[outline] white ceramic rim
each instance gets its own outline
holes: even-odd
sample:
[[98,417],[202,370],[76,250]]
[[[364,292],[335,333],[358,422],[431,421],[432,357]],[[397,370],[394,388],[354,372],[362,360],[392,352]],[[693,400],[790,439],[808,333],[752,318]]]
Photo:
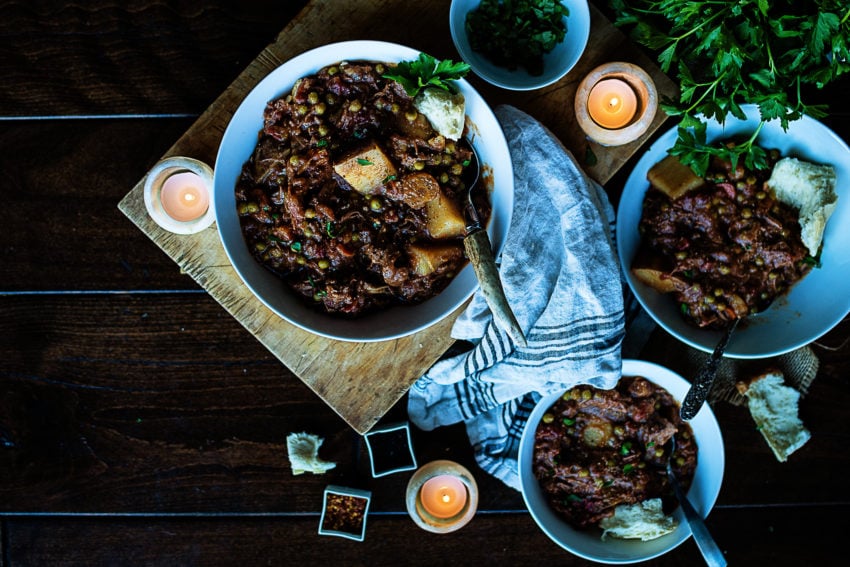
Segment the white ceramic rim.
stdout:
[[[402,422],[371,430],[364,435],[364,437],[370,461],[371,473],[373,478],[377,478],[400,472],[417,469],[418,466],[413,447],[409,424],[408,422]],[[411,461],[411,465],[402,466],[376,473],[375,466],[375,453],[378,449],[373,449],[370,439],[371,436],[389,433],[400,430],[404,430],[406,438],[406,445]]]
[[[241,155],[229,158],[224,153],[229,146],[240,147],[238,142],[246,137],[256,137],[263,124],[262,113],[251,110],[264,108],[267,102],[289,91],[297,78],[316,72],[323,66],[342,60],[361,59],[392,62],[415,59],[421,51],[406,46],[380,41],[348,41],[321,46],[300,54],[274,70],[256,85],[237,108],[225,131],[217,154],[214,180],[215,210],[219,235],[227,256],[242,281],[263,304],[284,320],[311,333],[333,339],[354,342],[374,342],[396,339],[419,332],[443,320],[471,297],[479,285],[472,266],[467,264],[449,285],[438,295],[418,305],[390,308],[405,310],[405,317],[398,316],[382,326],[375,324],[387,311],[375,313],[356,319],[337,318],[324,314],[310,311],[308,307],[298,308],[296,316],[288,313],[279,300],[269,299],[250,283],[252,279],[272,285],[269,272],[251,257],[251,262],[239,262],[239,252],[250,255],[243,238],[236,213],[234,189],[243,164],[250,157],[255,145],[244,146]],[[482,163],[489,166],[493,185],[491,195],[492,213],[487,228],[494,251],[498,255],[506,240],[513,208],[514,179],[510,153],[501,126],[489,106],[468,81],[461,79],[455,83],[467,102],[466,123]],[[422,320],[420,324],[409,326],[409,320]],[[278,279],[285,293],[292,292]],[[487,145],[475,142],[486,137]],[[432,312],[440,315],[431,317]]]
[[[679,523],[675,531],[651,541],[621,540],[610,538],[603,542],[598,537],[598,532],[583,533],[573,529],[556,515],[545,503],[545,499],[531,468],[534,445],[534,434],[543,414],[564,392],[558,391],[543,397],[532,411],[528,419],[520,442],[518,462],[523,499],[533,518],[540,528],[556,543],[571,553],[588,560],[608,564],[625,564],[648,560],[662,555],[677,547],[692,534],[680,507],[673,514]],[[725,467],[725,455],[722,434],[718,423],[708,404],[704,404],[690,423],[698,442],[698,462],[693,482],[688,493],[689,500],[703,517],[707,516],[714,506],[720,491]],[[691,384],[675,372],[656,364],[639,360],[625,359],[623,363],[622,376],[642,376],[665,389],[681,404]],[[591,552],[571,546],[560,539],[555,531],[547,529],[547,525],[555,525],[560,529],[582,539]],[[532,505],[533,500],[544,505],[538,506]]]

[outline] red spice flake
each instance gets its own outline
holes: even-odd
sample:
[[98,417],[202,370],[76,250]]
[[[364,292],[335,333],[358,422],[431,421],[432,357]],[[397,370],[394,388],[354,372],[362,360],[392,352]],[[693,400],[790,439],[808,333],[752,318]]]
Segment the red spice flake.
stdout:
[[328,493],[326,497],[326,506],[323,525],[323,529],[344,532],[354,534],[361,534],[363,525],[366,505],[366,500],[359,497]]

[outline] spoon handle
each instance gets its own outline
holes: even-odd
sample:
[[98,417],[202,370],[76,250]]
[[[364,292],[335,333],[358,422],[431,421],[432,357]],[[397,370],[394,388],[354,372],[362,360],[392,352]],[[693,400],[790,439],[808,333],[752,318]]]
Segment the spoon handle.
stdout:
[[710,533],[702,518],[690,502],[676,479],[672,476],[670,480],[692,532],[693,537],[705,560],[707,565],[714,567],[725,567],[727,562],[722,552]]
[[505,330],[514,343],[520,346],[527,346],[526,339],[506,298],[493,255],[492,247],[487,232],[480,228],[468,234],[464,241],[465,248],[478,280],[485,299],[491,310],[495,323]]
[[680,415],[683,420],[690,420],[695,416],[706,399],[716,376],[717,368],[732,335],[741,319],[737,317],[727,329],[715,348],[709,359],[700,371],[683,400]]

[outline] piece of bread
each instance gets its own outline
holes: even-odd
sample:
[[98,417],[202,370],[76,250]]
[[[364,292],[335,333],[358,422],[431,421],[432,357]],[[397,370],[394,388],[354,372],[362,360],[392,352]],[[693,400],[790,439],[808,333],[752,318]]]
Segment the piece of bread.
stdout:
[[798,209],[802,240],[812,256],[817,256],[827,221],[836,207],[837,196],[834,190],[837,176],[834,167],[827,165],[818,165],[787,156],[776,163],[767,184],[778,200]]
[[705,180],[701,177],[697,176],[689,166],[682,164],[677,156],[669,155],[651,167],[647,174],[647,178],[652,186],[666,194],[670,199],[674,200],[690,191],[697,189],[705,185]]
[[438,133],[451,140],[458,140],[462,136],[465,123],[465,101],[462,94],[453,94],[439,88],[426,88],[414,99],[414,105],[428,120]]
[[737,382],[736,387],[748,400],[749,410],[759,430],[780,462],[785,462],[789,455],[801,447],[810,439],[811,435],[798,416],[798,404],[800,396],[798,391],[784,384],[784,375],[777,371],[769,371],[747,382]]
[[620,505],[615,508],[614,515],[601,520],[599,526],[604,530],[601,537],[604,541],[608,536],[620,539],[639,539],[643,541],[648,541],[662,536],[675,530],[678,524],[675,518],[664,514],[662,508],[662,502],[660,498],[656,498],[630,505]]
[[299,475],[305,472],[310,472],[314,474],[322,474],[336,466],[333,462],[324,461],[318,458],[318,452],[319,448],[323,442],[322,438],[312,434],[302,432],[300,433],[292,433],[287,436],[287,445],[288,455],[292,470],[292,475]]

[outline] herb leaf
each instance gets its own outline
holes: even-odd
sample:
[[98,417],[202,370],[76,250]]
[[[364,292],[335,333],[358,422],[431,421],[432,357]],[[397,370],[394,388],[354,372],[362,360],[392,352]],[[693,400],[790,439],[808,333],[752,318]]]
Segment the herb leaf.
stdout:
[[850,7],[844,2],[833,0],[813,0],[803,3],[792,0],[738,0],[734,2],[707,0],[609,0],[617,25],[631,27],[630,34],[635,41],[656,52],[662,71],[676,74],[680,88],[678,99],[665,98],[660,106],[667,114],[681,119],[677,139],[671,153],[677,155],[699,175],[705,175],[711,156],[719,156],[754,167],[765,167],[764,151],[753,143],[754,138],[732,148],[706,143],[705,120],[714,119],[723,124],[728,114],[743,119],[742,104],[751,103],[758,105],[761,122],[777,119],[783,128],[804,115],[820,118],[826,115],[826,106],[805,103],[801,94],[803,85],[811,85],[819,89],[850,71]]
[[438,60],[427,54],[421,52],[416,60],[400,62],[387,73],[383,75],[384,78],[397,81],[402,85],[409,96],[414,97],[423,89],[429,87],[436,87],[452,93],[456,92],[451,82],[462,78],[468,73],[470,66],[463,62],[456,62],[449,60]]

